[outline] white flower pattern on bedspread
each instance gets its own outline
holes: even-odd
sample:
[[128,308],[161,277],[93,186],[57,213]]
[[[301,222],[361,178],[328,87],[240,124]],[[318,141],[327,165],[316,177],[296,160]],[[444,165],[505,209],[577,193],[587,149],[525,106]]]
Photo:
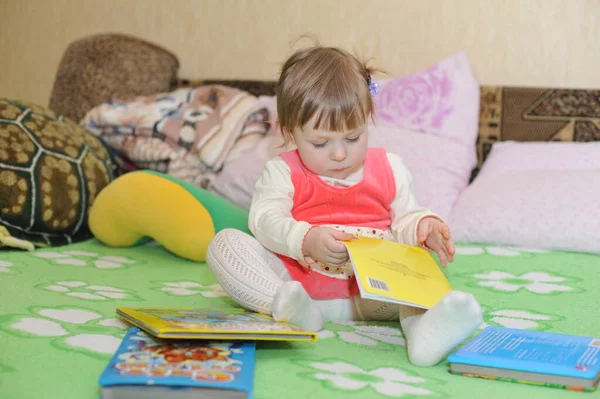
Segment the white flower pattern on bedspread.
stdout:
[[543,330],[548,330],[553,322],[564,320],[564,317],[551,314],[545,314],[528,310],[514,309],[502,309],[498,310],[490,310],[485,312],[484,317],[484,322],[478,327],[481,329],[491,325],[520,329]]
[[521,290],[526,290],[532,293],[539,294],[546,294],[575,291],[573,287],[556,283],[565,282],[566,278],[549,274],[545,272],[528,272],[521,275],[515,275],[507,272],[499,271],[493,271],[488,273],[478,274],[473,275],[474,278],[480,280],[476,285],[489,288],[500,291],[509,292],[515,292]]
[[11,269],[14,265],[12,262],[8,261],[4,261],[0,260],[0,273],[8,273],[13,271],[15,269]]
[[65,265],[81,267],[88,267],[92,266],[98,269],[117,269],[126,267],[139,262],[122,256],[103,256],[97,253],[82,251],[65,251],[61,252],[55,251],[41,251],[34,254],[36,256],[46,260],[55,265]]
[[112,355],[119,345],[127,327],[124,323],[115,318],[105,318],[100,314],[86,308],[70,306],[60,307],[31,307],[28,315],[6,315],[0,316],[0,329],[12,334],[27,338],[42,338],[49,339],[53,347],[64,350],[80,352],[90,356],[105,359]]
[[423,396],[432,395],[434,392],[416,385],[426,382],[425,378],[411,375],[404,371],[398,368],[386,367],[378,368],[368,371],[356,365],[342,361],[336,360],[323,360],[306,364],[315,371],[307,374],[312,378],[323,381],[326,388],[339,389],[349,391],[356,391],[370,388],[374,390],[379,394],[388,397],[398,397],[418,395]]
[[[328,323],[325,329],[319,332],[318,336],[320,340],[328,339],[337,337],[342,340],[348,343],[366,346],[375,346],[382,343],[405,346],[406,341],[398,323],[398,327],[392,327],[370,323],[350,321],[351,322],[340,322]],[[348,327],[353,330],[348,331]]]
[[131,291],[110,286],[100,285],[94,285],[81,281],[60,281],[47,284],[40,284],[35,287],[50,291],[62,293],[67,296],[94,301],[121,300],[139,301],[141,299]]

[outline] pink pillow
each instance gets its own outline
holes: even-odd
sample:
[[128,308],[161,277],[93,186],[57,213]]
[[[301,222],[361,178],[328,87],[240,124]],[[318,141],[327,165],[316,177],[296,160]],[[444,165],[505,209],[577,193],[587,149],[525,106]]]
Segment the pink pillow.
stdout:
[[479,86],[471,71],[467,57],[462,51],[425,70],[406,76],[382,82],[380,92],[375,98],[378,119],[402,128],[417,132],[453,139],[473,148],[473,157],[476,156],[475,145],[478,129],[479,105]]
[[587,143],[577,142],[525,142],[505,141],[495,143],[482,168],[478,175],[509,173],[538,170],[571,170],[594,169],[600,168],[600,142],[591,142]]
[[598,199],[598,188],[600,184],[600,143],[533,143],[501,142],[493,145],[492,150],[476,179],[461,195],[451,215],[450,224],[455,240],[463,242],[506,245],[544,249],[600,253],[600,203]]
[[412,174],[415,187],[416,198],[421,206],[428,207],[443,219],[447,220],[454,204],[468,183],[472,168],[465,160],[470,158],[473,149],[459,142],[446,138],[416,132],[383,123],[378,123],[370,127],[370,147],[381,147],[401,156],[406,166]]
[[467,58],[462,51],[425,70],[406,76],[382,82],[380,93],[375,97],[377,121],[371,128],[371,146],[382,147],[401,156],[414,178],[417,199],[421,205],[428,207],[444,219],[448,219],[451,210],[461,192],[467,187],[473,169],[476,165],[476,140],[478,129],[479,105],[479,86],[472,73]]

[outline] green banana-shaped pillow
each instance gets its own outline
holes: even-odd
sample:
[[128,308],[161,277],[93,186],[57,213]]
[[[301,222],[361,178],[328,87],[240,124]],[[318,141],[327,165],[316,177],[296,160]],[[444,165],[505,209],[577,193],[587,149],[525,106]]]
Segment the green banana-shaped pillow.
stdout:
[[158,172],[144,170],[129,173],[121,176],[112,182],[101,191],[91,207],[89,218],[89,227],[96,238],[107,246],[124,247],[132,246],[151,238],[163,245],[166,249],[181,257],[196,261],[204,261],[209,243],[217,232],[225,228],[236,228],[250,234],[248,227],[248,212],[221,197],[191,184]]

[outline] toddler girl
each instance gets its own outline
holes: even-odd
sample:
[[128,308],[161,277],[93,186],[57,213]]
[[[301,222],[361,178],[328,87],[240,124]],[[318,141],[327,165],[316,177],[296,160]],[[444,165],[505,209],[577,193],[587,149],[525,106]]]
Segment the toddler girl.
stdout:
[[279,124],[287,142],[294,142],[297,149],[280,155],[266,163],[262,175],[256,184],[249,215],[249,227],[255,237],[233,229],[224,229],[216,235],[208,249],[207,262],[226,292],[243,307],[316,331],[322,329],[324,321],[372,320],[399,320],[407,342],[409,358],[413,364],[423,366],[436,365],[459,343],[470,335],[482,320],[480,306],[470,294],[452,291],[429,311],[361,298],[343,241],[358,235],[397,241],[408,245],[420,245],[437,253],[443,267],[453,260],[455,249],[448,227],[438,216],[416,203],[411,175],[399,157],[382,149],[368,147],[368,119],[374,115],[373,93],[378,89],[371,76],[372,70],[343,49],[316,46],[297,52],[284,63],[277,87],[277,105]]

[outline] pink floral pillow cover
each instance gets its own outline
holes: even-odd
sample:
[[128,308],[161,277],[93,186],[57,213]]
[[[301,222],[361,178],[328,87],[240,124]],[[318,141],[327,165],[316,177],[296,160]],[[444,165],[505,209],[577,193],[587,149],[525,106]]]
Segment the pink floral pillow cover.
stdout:
[[493,145],[491,152],[474,182],[462,193],[450,217],[455,241],[486,244],[490,243],[550,250],[558,250],[600,253],[600,202],[597,194],[600,183],[600,143],[555,143],[551,142],[537,143],[500,142]]
[[479,104],[479,86],[472,73],[467,57],[462,51],[425,70],[406,76],[383,82],[381,91],[375,98],[378,119],[412,131],[454,139],[474,148],[478,130]]
[[462,51],[425,70],[406,76],[382,82],[380,93],[375,97],[377,122],[372,126],[370,139],[372,146],[382,147],[401,156],[414,178],[417,200],[424,206],[428,207],[446,220],[460,193],[467,187],[472,171],[476,164],[476,139],[478,131],[479,103],[479,85],[473,75],[467,57]]

